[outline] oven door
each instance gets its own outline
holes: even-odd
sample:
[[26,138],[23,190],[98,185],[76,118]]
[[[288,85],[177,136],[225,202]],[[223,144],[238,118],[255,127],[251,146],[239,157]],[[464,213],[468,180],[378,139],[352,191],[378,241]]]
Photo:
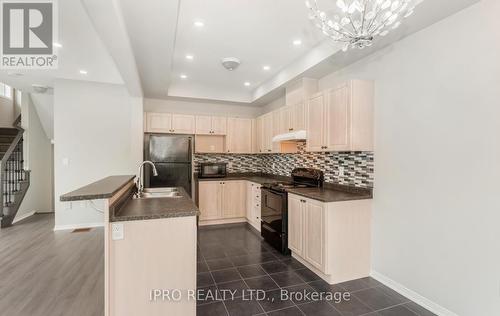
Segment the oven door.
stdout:
[[266,229],[274,232],[280,235],[286,232],[284,227],[283,222],[287,207],[287,192],[279,192],[268,189],[262,188],[261,207],[261,213],[262,227]]

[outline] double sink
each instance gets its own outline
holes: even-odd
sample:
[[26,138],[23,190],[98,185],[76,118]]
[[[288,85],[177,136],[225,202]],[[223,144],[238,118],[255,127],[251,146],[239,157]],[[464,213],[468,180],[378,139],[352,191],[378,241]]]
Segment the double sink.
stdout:
[[178,188],[172,187],[166,187],[164,188],[145,188],[142,193],[141,195],[134,195],[133,199],[141,199],[162,198],[180,198],[184,196],[180,193]]

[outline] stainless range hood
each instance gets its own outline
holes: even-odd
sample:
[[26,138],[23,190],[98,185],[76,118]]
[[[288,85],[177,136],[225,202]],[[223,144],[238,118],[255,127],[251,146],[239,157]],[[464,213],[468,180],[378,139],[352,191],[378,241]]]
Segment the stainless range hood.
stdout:
[[273,137],[272,141],[276,143],[278,143],[286,141],[302,141],[307,139],[307,132],[304,130],[299,130],[301,131],[296,131],[288,133],[278,135],[274,137]]

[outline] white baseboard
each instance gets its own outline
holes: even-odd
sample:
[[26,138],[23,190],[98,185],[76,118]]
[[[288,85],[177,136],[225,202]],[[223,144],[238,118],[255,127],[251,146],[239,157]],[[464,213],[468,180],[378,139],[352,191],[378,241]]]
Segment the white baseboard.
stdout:
[[88,228],[103,227],[104,225],[105,224],[101,222],[99,223],[87,223],[81,224],[61,225],[55,225],[53,230],[55,231],[70,230]]
[[36,214],[38,212],[34,211],[30,211],[32,212],[28,212],[19,216],[16,216],[13,221],[12,224],[13,222],[13,224],[25,219]]
[[413,301],[418,304],[435,314],[441,316],[458,316],[458,315],[434,302],[419,294],[407,288],[401,284],[380,273],[376,271],[372,270],[371,272],[371,276],[378,281],[402,295]]

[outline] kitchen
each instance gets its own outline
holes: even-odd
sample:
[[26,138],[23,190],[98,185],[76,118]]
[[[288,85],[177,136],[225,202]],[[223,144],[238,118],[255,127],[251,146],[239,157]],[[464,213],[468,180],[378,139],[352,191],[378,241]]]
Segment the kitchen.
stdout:
[[146,3],[129,0],[66,0],[57,4],[60,32],[47,41],[59,59],[58,70],[0,70],[0,96],[3,106],[0,135],[2,226],[0,230],[0,310],[7,315],[133,316],[138,315],[316,315],[359,316],[498,315],[500,308],[497,289],[500,283],[498,241],[498,140],[500,48],[497,38],[499,2],[494,0],[391,1],[323,0],[294,1],[152,0]]

